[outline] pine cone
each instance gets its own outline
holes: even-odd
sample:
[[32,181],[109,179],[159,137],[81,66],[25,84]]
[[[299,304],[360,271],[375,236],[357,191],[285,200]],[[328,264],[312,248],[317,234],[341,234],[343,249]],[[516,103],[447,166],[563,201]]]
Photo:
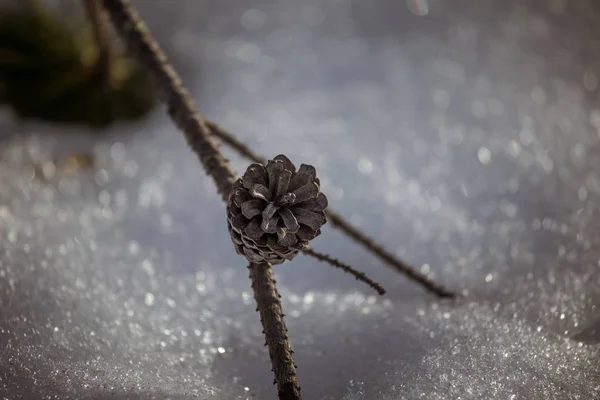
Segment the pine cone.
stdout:
[[227,208],[228,221],[227,225],[237,253],[244,256],[252,263],[267,262],[276,265],[292,259],[302,250],[308,248],[308,242],[320,234],[320,228],[327,220],[324,210],[328,204],[326,196],[320,192],[320,187],[314,166],[302,164],[298,170],[286,156],[279,155],[265,165],[251,164],[242,177],[235,182],[229,200]]

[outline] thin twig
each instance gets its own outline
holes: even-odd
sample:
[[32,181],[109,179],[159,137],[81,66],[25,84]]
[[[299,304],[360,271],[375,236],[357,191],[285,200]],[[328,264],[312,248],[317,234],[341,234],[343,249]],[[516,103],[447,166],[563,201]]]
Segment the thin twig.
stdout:
[[102,82],[109,84],[111,80],[114,60],[115,57],[114,46],[110,33],[110,29],[108,22],[103,14],[103,9],[100,0],[86,0],[86,6],[88,15],[90,19],[98,52],[97,64],[101,74]]
[[[140,17],[128,0],[103,0],[104,6],[109,13],[117,29],[130,49],[137,55],[139,62],[147,68],[154,77],[163,94],[171,117],[185,136],[190,147],[197,155],[207,174],[212,177],[224,201],[228,200],[236,176],[228,161],[220,151],[212,139],[206,121],[196,110],[195,106],[188,93],[184,88],[178,75],[157,43],[145,27]],[[250,276],[270,355],[280,400],[301,400],[300,389],[292,356],[293,352],[289,343],[279,295],[276,289],[272,270],[269,264],[255,264],[250,267]]]
[[336,213],[329,211],[328,214],[331,223],[347,234],[352,239],[361,244],[386,263],[397,271],[405,276],[409,279],[419,284],[425,289],[440,298],[453,298],[457,296],[456,294],[443,287],[415,269],[410,265],[400,260],[386,250],[372,239],[353,226]]
[[214,122],[207,120],[207,123],[210,129],[210,133],[221,140],[225,144],[233,149],[241,155],[246,158],[257,163],[265,165],[267,164],[267,159],[253,151],[250,147],[238,139],[232,134]]
[[378,283],[369,278],[365,273],[358,271],[351,266],[344,263],[334,258],[322,253],[317,252],[311,249],[304,249],[303,253],[313,257],[319,260],[319,261],[326,262],[335,267],[341,269],[348,274],[353,275],[356,279],[365,283],[378,292],[379,295],[384,295],[387,291]]
[[236,177],[234,172],[228,161],[220,151],[212,138],[207,122],[197,111],[194,103],[177,73],[169,63],[167,57],[145,26],[139,15],[128,0],[103,0],[105,8],[109,13],[115,26],[131,51],[135,53],[140,63],[146,67],[153,76],[162,92],[170,115],[173,120],[186,137],[188,144],[197,155],[207,175],[212,177],[223,200],[227,201]]
[[[356,242],[363,246],[393,269],[421,286],[429,292],[440,298],[455,298],[456,294],[436,283],[428,277],[415,269],[415,268],[399,259],[379,245],[371,238],[344,219],[341,215],[330,209],[326,210],[330,223],[336,228],[340,230]],[[212,134],[243,156],[257,163],[266,164],[266,159],[256,153],[230,133],[218,125],[209,121],[208,124]]]
[[301,400],[301,394],[296,372],[296,366],[293,360],[293,352],[289,340],[280,301],[281,297],[278,292],[271,265],[266,263],[250,264],[249,269],[255,299],[266,339],[273,370],[278,388],[278,395],[280,400]]

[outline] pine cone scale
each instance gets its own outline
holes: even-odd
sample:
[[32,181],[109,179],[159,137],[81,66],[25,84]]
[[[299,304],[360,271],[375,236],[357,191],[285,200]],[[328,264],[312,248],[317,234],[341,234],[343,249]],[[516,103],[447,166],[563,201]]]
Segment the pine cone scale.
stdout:
[[277,186],[277,188],[275,198],[279,198],[286,194],[288,190],[292,175],[292,172],[288,170],[283,170],[279,175]]
[[243,175],[242,180],[243,187],[246,189],[251,189],[253,185],[257,184],[261,184],[266,187],[267,185],[267,172],[265,169],[265,167],[259,164],[252,164],[247,170],[245,174]]
[[257,240],[261,238],[264,233],[265,233],[261,227],[261,218],[259,217],[254,217],[250,222],[245,228],[243,231],[249,239],[253,240]]
[[276,192],[280,173],[283,171],[283,163],[280,161],[270,160],[267,165],[267,169],[269,188],[270,193],[275,194]]
[[274,158],[274,161],[279,161],[283,163],[285,171],[286,170],[288,170],[295,173],[296,169],[293,163],[284,155],[279,155]]
[[281,231],[283,232],[283,236],[280,237],[278,234],[278,245],[284,248],[292,246],[296,243],[297,239],[296,235],[292,233],[285,234],[285,231]]
[[242,215],[248,219],[251,219],[258,215],[262,213],[262,210],[264,206],[264,201],[259,199],[250,200],[245,202],[241,205],[241,209]]
[[316,177],[316,170],[311,166],[302,163],[298,171],[291,181],[288,190],[293,192],[293,191],[306,184],[315,181]]
[[279,220],[279,216],[274,216],[271,218],[267,218],[269,219],[263,217],[261,225],[261,228],[264,232],[269,234],[273,234],[277,232],[277,227]]
[[271,193],[267,187],[261,184],[256,184],[254,185],[253,185],[250,191],[250,195],[255,198],[261,199],[267,202],[271,202]]
[[323,214],[311,211],[303,208],[298,207],[294,207],[290,209],[294,214],[296,218],[299,223],[307,226],[316,231],[327,221]]
[[293,204],[298,204],[316,197],[319,192],[319,187],[316,183],[312,182],[304,185],[292,192],[295,196],[295,200],[294,200]]
[[267,204],[262,213],[263,219],[270,219],[274,217],[275,215],[279,210],[279,206],[273,203],[268,203],[270,204]]
[[328,205],[327,199],[319,193],[319,194],[316,198],[310,199],[304,202],[302,202],[301,206],[306,209],[312,211],[319,212],[325,210]]
[[234,217],[230,219],[230,223],[234,228],[238,229],[242,229],[247,226],[250,221],[250,220],[245,217],[241,214],[239,214],[234,216]]
[[292,233],[296,233],[300,227],[296,218],[292,212],[289,208],[285,208],[281,210],[279,214],[284,224],[288,231]]
[[313,239],[319,235],[321,230],[317,230],[316,232],[309,228],[305,226],[301,226],[297,233],[295,234],[299,237],[298,238],[304,241],[309,241]]
[[234,192],[233,199],[232,199],[235,204],[237,207],[241,207],[242,204],[247,201],[252,200],[252,198],[250,194],[246,191],[241,189],[235,189]]

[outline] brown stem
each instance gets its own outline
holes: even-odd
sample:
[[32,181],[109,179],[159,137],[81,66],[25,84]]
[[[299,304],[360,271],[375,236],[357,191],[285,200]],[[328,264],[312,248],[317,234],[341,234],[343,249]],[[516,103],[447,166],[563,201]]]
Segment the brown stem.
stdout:
[[365,273],[358,271],[351,266],[344,263],[339,260],[322,253],[320,253],[311,249],[304,249],[303,253],[315,258],[320,261],[328,263],[333,266],[340,269],[349,274],[354,276],[356,279],[365,283],[378,292],[379,295],[384,295],[386,291],[380,284],[374,281],[368,277]]
[[275,377],[278,388],[278,395],[280,400],[301,400],[302,398],[296,372],[296,367],[293,360],[293,352],[288,337],[279,294],[276,288],[275,281],[271,265],[267,263],[253,264],[249,267],[254,295],[263,328]]
[[236,176],[228,161],[220,151],[211,136],[207,122],[197,111],[194,103],[177,73],[169,63],[165,54],[148,30],[137,12],[128,0],[103,0],[104,6],[109,13],[117,30],[120,34],[131,51],[135,53],[140,63],[146,67],[155,79],[164,97],[164,101],[167,105],[170,116],[185,136],[190,147],[197,155],[207,175],[212,177],[223,200],[227,201],[229,195]]
[[[154,77],[163,94],[171,117],[185,136],[189,145],[199,158],[207,174],[212,177],[223,200],[227,201],[236,177],[233,170],[210,136],[210,130],[205,119],[196,111],[195,106],[188,93],[182,85],[180,78],[157,43],[145,27],[140,17],[128,0],[103,0],[104,6],[109,13],[114,24],[128,46],[137,56],[140,63],[145,66]],[[250,277],[270,353],[272,366],[276,381],[280,400],[301,400],[300,389],[295,370],[291,347],[288,340],[279,295],[276,289],[271,266],[267,264],[252,264],[250,268]]]
[[102,82],[110,84],[112,76],[113,65],[115,57],[114,45],[110,33],[110,27],[105,17],[103,9],[100,0],[86,0],[86,7],[91,23],[98,52],[97,66],[98,66],[101,76]]

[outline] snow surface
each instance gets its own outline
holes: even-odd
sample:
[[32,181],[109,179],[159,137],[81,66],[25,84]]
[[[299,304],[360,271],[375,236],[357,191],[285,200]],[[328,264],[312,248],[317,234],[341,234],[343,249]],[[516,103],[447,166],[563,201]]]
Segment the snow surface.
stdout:
[[[600,230],[597,223],[600,194],[600,106],[597,87],[600,70],[600,7],[593,1],[540,0],[410,1],[309,0],[305,1],[173,0],[134,2],[183,75],[201,110],[266,156],[285,153],[294,161],[314,164],[332,206],[393,251],[445,285],[468,294],[461,303],[437,302],[329,226],[312,246],[353,264],[384,284],[389,294],[379,298],[349,277],[305,257],[275,268],[305,399],[600,399]],[[161,107],[148,120],[98,133],[16,121],[6,109],[0,118],[0,396],[9,399],[167,399],[275,399],[271,372],[244,260],[235,254],[225,226],[224,205]],[[78,149],[94,153],[94,168],[71,174],[59,162]],[[248,164],[225,148],[239,172]]]

